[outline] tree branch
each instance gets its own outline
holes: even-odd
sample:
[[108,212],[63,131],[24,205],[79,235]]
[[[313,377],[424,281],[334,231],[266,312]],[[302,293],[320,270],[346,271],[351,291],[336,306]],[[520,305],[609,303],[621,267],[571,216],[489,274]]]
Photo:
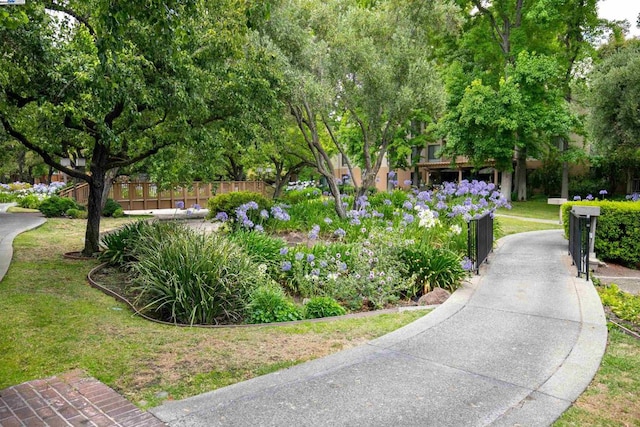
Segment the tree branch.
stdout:
[[72,17],[85,26],[91,35],[95,38],[97,37],[96,33],[94,29],[89,22],[89,17],[79,15],[78,13],[62,4],[59,4],[54,1],[50,1],[45,4],[45,8],[56,11],[64,13]]
[[162,149],[175,144],[175,141],[171,141],[156,145],[158,143],[154,140],[154,147],[136,156],[129,159],[122,159],[112,158],[108,163],[108,169],[125,167],[136,163],[149,157],[155,154]]
[[117,102],[113,109],[105,116],[104,121],[107,126],[111,129],[112,129],[113,125],[113,121],[119,117],[122,113],[124,110],[124,104],[122,101],[118,101],[120,102]]
[[479,12],[488,17],[490,21],[491,26],[493,30],[492,35],[497,43],[502,47],[502,33],[492,13],[486,8],[481,4],[480,0],[472,0],[474,5],[478,8]]
[[31,102],[35,101],[38,99],[35,97],[23,97],[9,90],[5,90],[5,93],[8,99],[15,101],[16,101],[16,105],[19,109],[23,107],[27,104]]
[[42,158],[45,163],[70,176],[89,182],[91,181],[91,176],[85,173],[66,167],[54,160],[50,154],[45,150],[30,142],[24,134],[14,129],[10,122],[3,115],[0,116],[0,120],[6,132],[27,148],[37,153]]

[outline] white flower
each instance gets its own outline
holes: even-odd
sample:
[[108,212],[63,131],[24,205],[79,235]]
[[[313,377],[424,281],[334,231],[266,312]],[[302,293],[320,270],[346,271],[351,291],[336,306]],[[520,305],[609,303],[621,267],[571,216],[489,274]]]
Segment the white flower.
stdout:
[[450,229],[451,232],[456,235],[460,235],[462,231],[462,229],[459,225],[455,224],[451,226]]
[[419,208],[418,215],[420,219],[419,226],[425,228],[431,228],[441,223],[439,221],[431,210],[427,209]]

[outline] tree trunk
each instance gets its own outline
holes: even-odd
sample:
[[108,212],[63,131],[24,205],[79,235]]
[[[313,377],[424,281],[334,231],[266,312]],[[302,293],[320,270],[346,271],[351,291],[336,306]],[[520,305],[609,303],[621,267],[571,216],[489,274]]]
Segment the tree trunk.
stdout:
[[561,192],[560,197],[566,199],[570,198],[569,197],[569,165],[567,161],[562,162],[562,173]]
[[112,187],[113,180],[115,179],[119,172],[119,168],[114,168],[108,170],[105,175],[104,186],[102,191],[100,212],[104,211],[104,207],[108,198],[109,193]]
[[323,174],[327,179],[329,188],[331,193],[334,196],[335,208],[337,216],[342,219],[346,218],[346,210],[342,203],[342,199],[341,196],[340,191],[333,177],[329,177]]
[[500,190],[502,194],[506,199],[509,203],[512,199],[511,196],[512,189],[513,171],[501,171],[501,186]]
[[517,189],[517,197],[518,201],[527,201],[527,182],[526,175],[527,171],[526,166],[526,148],[516,148],[516,162],[515,177]]
[[[565,159],[562,163],[562,167],[561,188],[560,197],[568,200],[569,194],[569,163]],[[559,147],[561,154],[565,154],[569,147],[568,139],[564,138],[560,138],[560,142]]]
[[89,195],[87,207],[88,217],[85,238],[85,246],[82,252],[84,256],[93,256],[99,251],[100,233],[100,225],[102,208],[102,197],[104,185],[105,171],[96,168],[92,168],[92,175],[89,181]]

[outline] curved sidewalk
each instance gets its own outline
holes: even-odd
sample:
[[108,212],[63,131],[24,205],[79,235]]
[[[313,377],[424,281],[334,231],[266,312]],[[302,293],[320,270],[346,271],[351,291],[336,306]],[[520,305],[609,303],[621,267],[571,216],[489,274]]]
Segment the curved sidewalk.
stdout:
[[36,213],[23,213],[15,214],[3,212],[5,209],[0,209],[0,281],[2,280],[10,265],[13,253],[12,244],[15,237],[21,233],[37,227],[41,225],[46,221],[42,214]]
[[563,413],[588,385],[598,368],[605,349],[607,332],[602,305],[591,283],[577,278],[568,261],[567,246],[560,229],[514,235],[501,240],[482,276],[458,291],[434,312],[405,327],[362,346],[198,396],[156,407],[150,411],[171,426],[338,426],[461,426],[506,425],[547,426]]

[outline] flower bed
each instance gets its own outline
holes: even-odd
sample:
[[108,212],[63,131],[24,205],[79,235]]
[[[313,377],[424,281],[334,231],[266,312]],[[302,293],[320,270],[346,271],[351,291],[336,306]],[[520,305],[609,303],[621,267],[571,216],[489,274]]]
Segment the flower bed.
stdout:
[[[327,197],[297,198],[297,203],[277,204],[251,200],[246,194],[222,203],[214,198],[209,204],[211,218],[222,223],[218,233],[205,236],[177,223],[135,224],[105,238],[103,259],[130,271],[133,277],[131,284],[137,294],[135,306],[166,321],[191,324],[252,323],[300,319],[340,313],[384,308],[402,301],[412,301],[436,286],[455,291],[467,274],[465,258],[467,221],[507,204],[493,185],[475,181],[458,184],[447,183],[433,191],[395,191],[356,199],[344,196],[349,207],[346,218],[339,218],[333,208],[333,200]],[[297,244],[281,238],[291,232],[306,237]],[[224,206],[224,211],[211,210],[211,206]]]

